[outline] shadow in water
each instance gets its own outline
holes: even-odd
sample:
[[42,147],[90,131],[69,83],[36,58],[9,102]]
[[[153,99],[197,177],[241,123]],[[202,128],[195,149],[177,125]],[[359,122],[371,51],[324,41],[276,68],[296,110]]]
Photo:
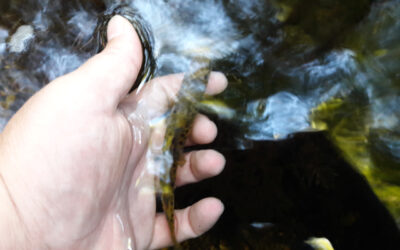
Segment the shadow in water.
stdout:
[[[393,218],[374,193],[365,178],[344,160],[323,132],[314,133],[301,133],[282,141],[264,141],[254,142],[252,149],[244,150],[230,150],[222,145],[221,149],[227,160],[225,171],[219,176],[202,182],[178,189],[176,193],[178,206],[184,207],[205,197],[211,196],[220,198],[225,205],[225,213],[213,229],[200,238],[187,242],[188,249],[216,249],[308,249],[304,241],[311,237],[327,237],[335,249],[393,249],[400,246],[400,233]],[[215,144],[224,145],[226,136],[220,135]],[[220,131],[230,131],[227,127],[220,124]]]

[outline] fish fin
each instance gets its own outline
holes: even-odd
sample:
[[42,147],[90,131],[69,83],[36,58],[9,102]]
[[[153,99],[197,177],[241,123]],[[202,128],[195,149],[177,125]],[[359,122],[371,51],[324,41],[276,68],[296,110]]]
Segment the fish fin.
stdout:
[[186,160],[184,154],[182,153],[179,158],[177,162],[177,166],[179,167],[183,166],[186,162]]

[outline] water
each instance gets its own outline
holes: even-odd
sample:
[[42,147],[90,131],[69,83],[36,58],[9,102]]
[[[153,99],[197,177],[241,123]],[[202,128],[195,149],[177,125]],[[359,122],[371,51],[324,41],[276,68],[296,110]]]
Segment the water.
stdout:
[[[368,180],[369,184],[400,226],[400,106],[400,3],[395,0],[378,1],[366,0],[347,1],[341,0],[278,0],[262,1],[226,0],[185,1],[137,0],[133,1],[119,1],[133,5],[149,24],[154,36],[154,53],[157,63],[156,75],[188,71],[193,58],[199,56],[211,59],[211,68],[225,72],[230,82],[227,91],[207,102],[214,104],[214,110],[219,110],[215,119],[231,127],[230,140],[218,146],[231,149],[253,150],[258,141],[291,141],[294,133],[324,131],[343,157]],[[0,128],[4,126],[13,113],[35,92],[51,80],[75,69],[93,54],[94,43],[92,38],[99,14],[117,1],[60,1],[33,0],[27,1],[0,1]],[[270,225],[270,221],[252,221]]]

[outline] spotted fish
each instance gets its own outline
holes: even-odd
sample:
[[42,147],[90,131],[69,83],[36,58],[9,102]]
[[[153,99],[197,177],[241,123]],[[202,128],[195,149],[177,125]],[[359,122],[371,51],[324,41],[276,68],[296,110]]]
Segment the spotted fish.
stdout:
[[184,154],[184,145],[192,126],[197,113],[197,106],[203,98],[210,71],[208,60],[196,58],[195,61],[195,70],[185,76],[177,97],[176,101],[166,121],[167,126],[162,151],[164,156],[168,158],[172,158],[172,164],[166,166],[159,178],[159,183],[161,191],[161,198],[162,206],[166,216],[172,239],[176,250],[180,248],[175,235],[174,194],[174,189],[176,178],[177,169],[185,163]]

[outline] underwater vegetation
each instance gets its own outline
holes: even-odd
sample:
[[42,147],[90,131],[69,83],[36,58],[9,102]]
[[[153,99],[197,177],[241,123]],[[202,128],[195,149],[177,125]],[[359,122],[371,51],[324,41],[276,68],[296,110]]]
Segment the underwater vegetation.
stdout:
[[[34,93],[51,80],[75,69],[98,50],[97,26],[102,16],[120,4],[130,6],[140,14],[150,35],[154,39],[149,47],[155,58],[154,76],[180,72],[194,72],[193,63],[207,57],[209,69],[224,72],[230,81],[226,91],[217,96],[196,99],[195,107],[181,99],[177,102],[184,110],[201,111],[211,116],[219,127],[219,137],[210,147],[220,149],[228,159],[226,169],[219,177],[175,190],[176,207],[183,207],[205,196],[216,196],[224,202],[226,210],[221,219],[213,229],[201,237],[181,244],[184,249],[311,249],[310,238],[326,238],[335,249],[395,249],[400,247],[400,70],[400,2],[395,0],[202,0],[185,1],[181,0],[129,0],[125,1],[99,0],[83,1],[12,0],[0,2],[0,129],[4,126],[13,113]],[[190,119],[179,121],[170,114],[169,122],[175,128],[190,128]],[[176,140],[168,144],[180,152]],[[186,93],[199,91],[189,84]],[[144,78],[152,74],[144,73]]]

